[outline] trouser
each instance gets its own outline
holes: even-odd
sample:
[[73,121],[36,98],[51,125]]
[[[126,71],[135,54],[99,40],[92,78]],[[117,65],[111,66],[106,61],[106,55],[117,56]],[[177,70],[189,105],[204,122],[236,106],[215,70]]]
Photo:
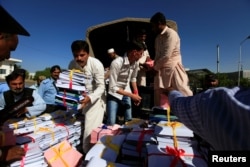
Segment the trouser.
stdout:
[[107,113],[108,117],[107,124],[110,125],[114,125],[116,122],[117,113],[119,109],[122,109],[122,111],[124,115],[124,122],[132,120],[132,113],[131,102],[131,98],[127,96],[123,96],[122,100],[120,100],[113,96],[108,94],[107,99]]
[[92,146],[92,145],[90,142],[90,137],[92,130],[98,127],[102,124],[103,120],[104,113],[105,107],[104,109],[103,103],[100,102],[103,100],[99,99],[93,104],[89,104],[91,105],[84,109],[86,110],[83,114],[85,115],[84,120],[84,125],[83,140],[82,145],[84,153],[87,153]]

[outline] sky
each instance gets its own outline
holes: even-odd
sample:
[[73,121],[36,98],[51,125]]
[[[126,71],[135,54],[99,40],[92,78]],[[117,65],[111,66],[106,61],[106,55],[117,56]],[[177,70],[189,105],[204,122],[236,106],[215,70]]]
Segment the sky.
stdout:
[[[181,39],[181,52],[183,65],[190,70],[206,68],[213,72],[233,72],[238,70],[239,58],[241,49],[242,65],[242,70],[250,70],[250,39],[245,40],[250,34],[250,0],[104,0],[13,0],[0,0],[0,4],[20,23],[25,27],[31,35],[30,37],[23,36],[19,36],[19,44],[16,51],[12,52],[12,58],[22,59],[21,67],[31,72],[41,71],[56,64],[60,65],[64,69],[68,67],[68,63],[73,58],[70,47],[71,43],[75,40],[80,39],[86,39],[86,32],[89,27],[110,21],[128,17],[145,18],[149,18],[157,12],[162,12],[169,19],[177,22],[178,32]],[[219,57],[219,63],[217,63],[217,57]]]

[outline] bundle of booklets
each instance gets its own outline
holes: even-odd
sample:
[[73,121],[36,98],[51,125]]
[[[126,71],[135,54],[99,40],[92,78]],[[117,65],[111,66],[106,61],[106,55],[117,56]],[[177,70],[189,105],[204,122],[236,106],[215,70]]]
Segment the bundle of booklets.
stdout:
[[[22,118],[9,120],[4,123],[3,129],[8,129],[8,133],[11,129],[16,140],[14,144],[22,146],[26,151],[26,155],[19,161],[14,162],[9,166],[14,167],[33,167],[54,166],[58,166],[59,163],[68,164],[65,166],[73,166],[81,160],[82,154],[77,151],[76,146],[80,145],[81,138],[80,138],[82,131],[82,122],[76,118],[71,115],[76,115],[76,111],[72,110],[66,111],[62,110],[58,110],[52,113],[46,113],[32,119]],[[69,157],[68,154],[73,155],[72,160],[62,160],[65,162],[61,162],[61,156]],[[59,150],[59,153],[56,152]],[[58,154],[59,156],[55,156]]]
[[134,124],[129,127],[121,126],[120,129],[123,133],[116,135],[107,135],[100,138],[87,154],[85,157],[85,162],[87,167],[96,167],[94,166],[102,167],[111,166],[122,167],[126,167],[130,166],[135,167],[142,166],[146,167],[165,166],[191,166],[204,167],[208,166],[207,162],[202,155],[199,150],[198,144],[193,135],[193,132],[180,122],[174,121],[160,121],[156,124],[148,124],[148,127],[143,127],[138,124]]
[[84,97],[81,95],[89,92],[88,91],[86,88],[86,84],[91,83],[92,77],[90,76],[88,76],[81,72],[77,70],[64,70],[66,71],[62,71],[59,75],[59,79],[56,82],[56,87],[58,88],[58,92],[55,98],[55,101],[57,105],[59,105],[67,107],[69,109],[78,110],[80,107],[79,101],[83,99]]

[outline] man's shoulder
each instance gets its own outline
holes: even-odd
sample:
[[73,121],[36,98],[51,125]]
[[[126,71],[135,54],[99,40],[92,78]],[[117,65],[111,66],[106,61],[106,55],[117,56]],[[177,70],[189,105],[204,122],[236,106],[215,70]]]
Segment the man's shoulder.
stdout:
[[50,79],[48,78],[44,80],[39,84],[41,85],[45,85],[49,83],[50,81]]
[[98,59],[94,57],[90,56],[88,60],[91,62],[99,62],[97,63],[101,62],[100,63],[102,62]]
[[[101,61],[98,59],[94,57],[89,57],[89,60],[87,60],[91,62],[88,64],[94,67],[99,68],[100,66],[104,66],[103,65]],[[103,68],[104,68],[105,67],[103,67]]]
[[112,60],[111,64],[119,64],[123,63],[123,60],[124,58],[120,56]]

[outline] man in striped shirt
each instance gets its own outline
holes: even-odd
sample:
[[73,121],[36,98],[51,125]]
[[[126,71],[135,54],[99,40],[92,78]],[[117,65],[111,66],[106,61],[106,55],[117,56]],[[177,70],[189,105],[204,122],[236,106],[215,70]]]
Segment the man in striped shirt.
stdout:
[[231,89],[223,87],[217,87],[219,88],[210,89],[190,97],[184,97],[180,92],[175,90],[172,88],[168,88],[165,90],[168,95],[170,103],[171,108],[171,112],[178,117],[180,121],[202,138],[209,143],[213,150],[250,150],[250,108],[250,89],[246,89],[237,87]]

